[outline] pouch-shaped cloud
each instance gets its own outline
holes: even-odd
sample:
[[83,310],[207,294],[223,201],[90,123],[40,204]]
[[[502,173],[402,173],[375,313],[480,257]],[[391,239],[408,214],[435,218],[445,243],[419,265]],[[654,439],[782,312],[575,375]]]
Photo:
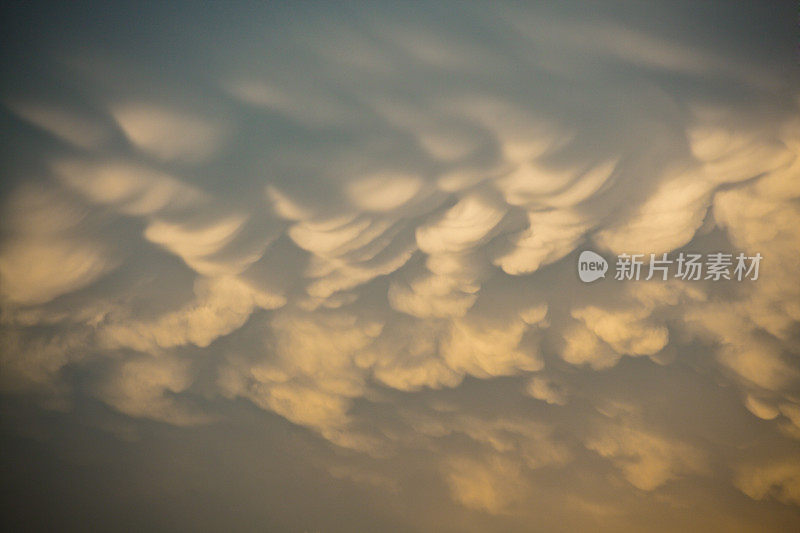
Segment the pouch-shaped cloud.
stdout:
[[594,240],[604,247],[618,253],[627,253],[645,250],[649,253],[662,253],[674,250],[690,242],[702,224],[710,205],[710,199],[713,188],[702,173],[688,171],[665,179],[645,202],[627,217],[597,233]]
[[[608,3],[585,11],[560,4],[514,6],[502,2],[482,5],[259,5],[176,10],[153,4],[135,18],[110,5],[89,16],[69,17],[37,47],[19,45],[13,75],[0,76],[9,134],[0,237],[0,389],[26,412],[2,421],[23,431],[39,400],[74,413],[41,415],[85,434],[86,427],[140,427],[143,447],[168,433],[173,453],[203,474],[171,477],[170,498],[151,513],[173,513],[170,524],[139,522],[154,529],[197,529],[179,519],[200,499],[243,510],[238,522],[208,521],[200,529],[248,529],[255,523],[293,530],[327,529],[312,520],[342,503],[340,529],[439,531],[722,529],[733,523],[746,531],[797,523],[795,451],[800,435],[800,290],[796,281],[800,254],[800,104],[792,61],[783,57],[778,6]],[[762,257],[758,280],[708,280],[656,279],[580,281],[575,271],[579,255],[588,249],[604,255],[613,270],[615,253],[728,253]],[[125,506],[159,497],[161,468],[145,498],[124,492]],[[30,447],[31,454],[61,446],[58,437]],[[125,32],[108,31],[111,14],[125,20]],[[195,491],[190,480],[231,480]],[[221,39],[209,47],[208,28],[214,27]],[[139,466],[135,452],[118,464]],[[282,471],[292,482],[276,491]],[[245,475],[226,469],[242,462]]]
[[180,111],[173,105],[154,104],[146,102],[124,102],[112,106],[110,112],[130,141],[146,153],[156,158],[171,161],[198,163],[213,157],[220,149],[227,134],[226,127],[221,121],[205,117],[197,113]]
[[274,357],[263,357],[250,361],[234,357],[220,375],[220,383],[225,394],[232,397],[243,396],[266,408],[272,409],[293,422],[310,427],[343,446],[358,448],[364,446],[357,437],[353,438],[346,431],[350,419],[348,412],[352,399],[364,393],[366,372],[359,363],[359,354],[381,333],[382,323],[368,319],[361,319],[348,313],[339,311],[319,311],[315,314],[290,310],[284,310],[276,314],[271,324],[275,336]]
[[169,393],[179,393],[191,385],[191,367],[187,362],[165,357],[159,358],[139,358],[127,360],[119,365],[99,387],[98,393],[109,405],[130,416],[150,418],[181,426],[190,425],[206,422],[209,417],[183,406],[175,399]]
[[297,223],[289,229],[289,235],[299,247],[322,256],[334,257],[358,250],[370,244],[387,232],[397,222],[390,218],[375,218],[351,214],[317,221],[313,220]]
[[318,127],[348,121],[348,109],[336,101],[328,91],[313,82],[316,80],[284,80],[280,82],[273,80],[266,81],[249,74],[224,84],[227,90],[237,99],[256,108],[266,109],[286,116],[307,126]]
[[240,235],[248,221],[245,216],[236,214],[210,221],[179,223],[174,223],[162,220],[154,220],[145,230],[144,235],[147,240],[163,247],[181,258],[194,270],[204,275],[212,276],[238,273],[261,257],[272,236],[268,234],[253,238],[244,251],[230,257],[220,253]]
[[[391,239],[388,245],[373,256],[362,261],[334,259],[327,261],[323,259],[319,261],[323,266],[316,265],[324,270],[319,271],[320,276],[308,285],[307,292],[312,296],[322,298],[328,298],[337,292],[352,289],[381,276],[393,273],[403,266],[410,258],[415,250],[414,245],[399,238]],[[309,272],[310,276],[317,277],[314,272]]]
[[613,461],[617,467],[621,469],[626,479],[637,488],[647,491],[653,490],[672,479],[682,475],[702,473],[705,469],[706,460],[701,452],[682,442],[669,440],[645,430],[622,426],[605,428],[601,434],[589,440],[586,444],[588,448]]
[[403,205],[414,197],[422,186],[422,181],[418,176],[386,173],[388,174],[370,176],[355,180],[347,185],[347,192],[350,199],[357,207],[371,211],[389,211]]
[[453,320],[449,336],[442,345],[442,353],[449,366],[455,370],[467,373],[479,377],[499,376],[513,374],[518,372],[539,370],[543,365],[536,353],[532,353],[530,349],[520,345],[528,325],[521,320],[514,321],[503,324],[494,324],[486,320],[476,319],[468,317]]
[[492,262],[509,274],[516,275],[534,272],[544,265],[560,260],[578,246],[586,233],[593,225],[590,218],[580,215],[577,211],[556,209],[554,210],[531,211],[527,213],[529,227],[522,231],[512,234],[507,237],[513,247],[508,251],[503,250]]
[[387,297],[392,308],[407,314],[421,318],[463,316],[474,303],[477,297],[476,293],[479,289],[479,285],[475,283],[476,279],[472,277],[468,280],[460,279],[456,276],[442,275],[423,270],[409,274],[409,280],[393,281],[388,290]]
[[131,162],[119,160],[101,161],[61,160],[54,163],[54,169],[59,177],[68,185],[87,197],[90,201],[114,207],[124,214],[142,216],[155,214],[167,209],[179,209],[194,206],[203,196],[199,191],[164,173]]
[[438,352],[440,339],[446,334],[447,325],[440,321],[412,319],[403,317],[385,325],[382,334],[366,352],[362,359],[370,364],[374,377],[380,382],[391,388],[407,391],[414,391],[425,387],[433,388],[457,386],[463,377],[463,373],[450,367]]
[[0,388],[5,392],[45,394],[52,406],[61,407],[69,403],[64,396],[67,389],[62,379],[63,368],[82,359],[87,355],[83,350],[90,332],[79,330],[67,333],[56,334],[50,337],[35,336],[20,328],[4,328],[0,341],[0,362],[4,371],[0,374]]
[[525,482],[519,471],[520,466],[511,460],[495,456],[488,459],[452,458],[444,465],[444,472],[454,499],[466,507],[480,510],[495,514],[507,511],[510,505],[525,500]]
[[110,139],[112,134],[110,128],[96,117],[88,116],[86,112],[82,112],[72,109],[68,106],[27,100],[10,102],[10,108],[24,119],[57,137],[77,147],[89,150],[99,148]]
[[[690,146],[695,157],[702,161],[708,177],[713,183],[723,183],[743,181],[787,166],[794,161],[796,154],[792,153],[781,141],[772,137],[775,133],[768,131],[748,131],[742,128],[734,129],[715,117],[704,122],[701,118],[700,124],[689,130]],[[701,117],[706,113],[701,112]]]
[[549,404],[564,405],[567,401],[567,396],[563,390],[556,384],[544,377],[538,376],[534,376],[529,382],[526,391],[533,397],[543,401]]
[[114,267],[116,262],[105,244],[87,237],[79,226],[82,214],[79,207],[64,200],[54,193],[45,192],[32,185],[17,191],[6,211],[7,234],[0,252],[0,294],[14,302],[21,304],[38,304],[46,302],[58,296],[84,287]]
[[748,395],[745,401],[745,407],[756,416],[765,420],[771,420],[777,417],[780,413],[779,409],[773,406],[768,403],[757,398],[752,395]]
[[114,348],[127,347],[143,352],[152,352],[158,349],[184,345],[190,343],[202,347],[207,346],[216,339],[241,327],[256,308],[271,309],[281,307],[285,302],[285,298],[280,295],[268,294],[254,288],[240,279],[228,276],[215,278],[199,278],[195,283],[195,300],[181,309],[156,318],[149,322],[133,322],[108,325],[101,330],[101,337],[107,345]]
[[588,328],[582,325],[577,325],[565,331],[564,336],[564,344],[560,355],[567,362],[574,365],[590,364],[593,369],[601,369],[614,366],[621,359],[621,354],[613,350]]
[[499,231],[501,222],[507,211],[497,201],[479,193],[474,193],[461,199],[457,204],[438,216],[434,216],[416,230],[417,243],[420,249],[428,254],[461,252],[484,243]]
[[575,205],[589,198],[607,184],[614,172],[616,165],[616,161],[606,161],[586,170],[555,168],[551,168],[534,161],[522,165],[507,176],[497,180],[497,184],[503,193],[508,203],[512,205],[528,206],[567,207]]
[[663,326],[649,324],[644,320],[647,316],[647,311],[608,311],[591,306],[572,310],[572,316],[584,322],[591,331],[617,351],[618,353],[630,355],[651,355],[659,351],[668,343],[668,330]]
[[788,504],[800,504],[800,471],[796,457],[788,457],[784,459],[773,460],[766,464],[751,464],[743,466],[738,471],[735,482],[736,486],[751,498],[759,500],[771,497]]
[[107,271],[110,266],[102,248],[85,242],[60,240],[56,242],[48,241],[37,243],[27,242],[6,245],[4,252],[0,256],[0,278],[2,282],[4,295],[13,301],[25,304],[33,304],[46,302],[59,295],[73,291],[86,285]]
[[533,470],[550,466],[561,466],[570,461],[571,455],[568,449],[552,437],[552,428],[505,418],[489,421],[467,417],[456,419],[453,423],[442,428],[442,434],[463,433],[488,448],[481,456],[474,457],[459,455],[447,457],[441,466],[453,498],[464,506],[494,514],[508,513],[517,505],[524,503],[531,489],[527,474]]

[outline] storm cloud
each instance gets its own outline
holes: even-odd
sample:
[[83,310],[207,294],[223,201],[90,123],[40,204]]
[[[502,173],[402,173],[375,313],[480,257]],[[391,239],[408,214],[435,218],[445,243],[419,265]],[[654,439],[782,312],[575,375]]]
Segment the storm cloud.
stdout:
[[[334,531],[563,531],[786,530],[800,525],[800,96],[792,3],[551,3],[440,3],[429,5],[397,3],[296,4],[27,4],[7,7],[1,100],[4,131],[0,284],[2,426],[6,445],[4,499],[18,507],[7,523],[35,528],[86,526],[79,509],[99,509],[100,529]],[[764,256],[758,280],[613,280],[582,284],[575,271],[583,249],[614,259],[618,254],[741,253]]]

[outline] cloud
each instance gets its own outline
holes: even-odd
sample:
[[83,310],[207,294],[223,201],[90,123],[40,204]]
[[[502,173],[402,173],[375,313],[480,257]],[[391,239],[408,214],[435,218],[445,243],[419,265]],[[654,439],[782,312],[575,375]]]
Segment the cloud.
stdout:
[[407,203],[417,194],[422,186],[422,180],[418,177],[413,175],[393,174],[370,176],[354,181],[347,186],[347,195],[356,207],[370,211],[389,211],[397,208]]
[[762,465],[750,465],[742,466],[738,471],[734,483],[742,492],[751,498],[757,500],[768,498],[774,498],[779,501],[786,504],[800,505],[800,471],[796,458],[789,457],[784,459],[774,460]]
[[446,323],[439,321],[432,321],[407,318],[399,318],[385,325],[381,335],[367,352],[365,360],[371,365],[373,374],[378,381],[391,388],[407,391],[419,390],[424,387],[437,388],[444,386],[453,387],[460,383],[464,374],[451,368],[439,353],[439,343],[446,333]]
[[173,396],[186,390],[192,383],[191,367],[187,362],[167,357],[154,358],[148,357],[140,357],[125,361],[118,365],[98,388],[97,394],[110,405],[121,412],[134,417],[143,417],[181,426],[192,425],[209,421],[208,417],[185,406]]
[[7,245],[6,252],[0,261],[0,277],[3,281],[5,295],[14,301],[26,304],[47,302],[57,296],[83,287],[107,271],[109,266],[101,247],[86,242],[61,240],[57,242],[48,242],[34,243],[30,242]]
[[263,355],[252,360],[232,356],[228,365],[220,373],[220,383],[224,394],[231,397],[242,396],[249,398],[257,404],[270,409],[296,423],[315,429],[325,436],[345,446],[362,446],[348,435],[346,430],[350,420],[348,410],[352,399],[364,393],[366,373],[359,361],[360,352],[372,343],[381,332],[383,325],[375,320],[363,319],[345,312],[334,310],[314,315],[304,311],[284,310],[275,315],[270,324],[274,337],[274,356]]
[[238,274],[259,259],[276,235],[267,228],[261,227],[261,235],[253,235],[254,231],[247,231],[255,224],[245,216],[234,214],[220,217],[213,220],[190,220],[183,223],[155,220],[145,228],[144,237],[149,241],[162,247],[183,259],[190,268],[199,273],[208,276],[214,276]]
[[110,113],[117,122],[121,129],[132,143],[147,154],[159,159],[182,161],[192,163],[200,163],[214,156],[221,148],[227,133],[225,125],[221,121],[202,116],[201,114],[180,110],[174,105],[162,105],[145,102],[123,102],[112,105]]
[[529,382],[526,391],[534,398],[544,401],[549,404],[564,405],[567,403],[567,394],[554,382],[544,377],[538,376],[534,376]]
[[522,501],[525,493],[525,484],[519,470],[519,465],[510,460],[495,456],[485,460],[478,460],[467,458],[454,458],[448,461],[444,467],[445,475],[453,497],[458,502],[467,507],[495,514],[505,512],[511,504]]
[[116,266],[116,260],[104,242],[90,238],[80,226],[83,217],[79,207],[59,197],[57,193],[43,190],[35,185],[20,188],[9,201],[9,206],[6,210],[9,229],[0,256],[0,294],[13,302],[25,305],[45,303],[59,296],[85,287]]
[[103,327],[99,332],[100,337],[107,346],[115,349],[125,347],[146,353],[163,348],[168,348],[190,344],[202,347],[206,347],[218,338],[239,329],[256,309],[272,309],[280,307],[286,302],[283,296],[262,292],[236,277],[221,277],[217,278],[198,278],[194,285],[195,298],[189,304],[178,310],[167,313],[150,321],[111,323]]
[[455,275],[440,275],[419,268],[416,272],[411,271],[406,275],[406,279],[394,280],[390,286],[387,295],[392,308],[407,314],[421,318],[463,316],[474,303],[478,287],[476,278],[482,269],[467,268],[455,274],[463,274],[467,279],[460,279]]
[[62,369],[71,363],[78,362],[86,356],[84,349],[88,341],[89,332],[79,330],[71,332],[59,333],[48,337],[32,335],[23,329],[4,328],[0,341],[2,348],[0,358],[3,368],[0,386],[6,392],[28,393],[32,392],[49,396],[48,401],[56,405],[70,404],[64,396],[67,391],[61,375]]
[[645,250],[649,253],[662,253],[669,252],[689,243],[702,224],[709,208],[712,186],[706,182],[703,174],[689,171],[665,179],[645,202],[629,215],[607,228],[599,231],[595,239],[600,245],[617,253],[634,253]]
[[72,109],[69,105],[29,100],[9,101],[9,107],[22,118],[27,121],[74,146],[88,150],[101,148],[112,136],[112,132],[108,125],[96,117],[91,116],[87,113]]
[[777,417],[780,412],[777,408],[764,401],[757,398],[752,395],[748,395],[745,400],[745,407],[756,416],[765,420],[771,420]]
[[505,251],[492,261],[508,274],[519,275],[534,272],[542,266],[560,260],[578,246],[586,233],[592,226],[591,222],[576,212],[568,210],[546,210],[527,212],[529,228],[508,237],[513,247],[510,251]]
[[621,312],[609,311],[591,306],[572,310],[572,316],[582,321],[595,334],[610,346],[618,353],[629,355],[652,355],[661,350],[668,343],[668,331],[665,327],[649,324],[643,319],[647,317],[647,312],[625,311]]
[[646,491],[654,490],[671,480],[684,475],[702,473],[705,469],[705,459],[701,452],[684,443],[659,436],[644,429],[623,426],[613,427],[604,428],[601,433],[586,442],[586,447],[611,460],[620,469],[627,480],[637,488]]
[[622,356],[613,350],[589,329],[582,325],[577,325],[565,331],[564,336],[565,343],[560,353],[561,357],[567,362],[574,365],[588,364],[593,368],[597,370],[615,366]]
[[152,215],[167,210],[196,206],[203,196],[200,192],[170,175],[137,163],[123,160],[95,161],[64,159],[55,161],[53,166],[56,173],[66,184],[87,197],[90,201],[100,204],[112,206],[124,214],[138,216]]
[[576,205],[586,200],[599,191],[612,179],[616,166],[616,161],[604,161],[588,169],[578,168],[551,168],[532,162],[520,165],[515,171],[497,181],[498,187],[502,190],[507,202],[511,205],[534,207],[564,208]]
[[[204,432],[238,450],[237,423],[269,445],[251,472],[271,472],[242,493],[256,494],[291,449],[314,471],[290,471],[298,486],[333,483],[370,486],[359,507],[401,512],[417,530],[523,530],[547,515],[565,529],[595,528],[598,512],[609,519],[608,530],[641,529],[664,517],[663,529],[692,529],[700,506],[734,518],[781,520],[762,499],[800,506],[790,451],[800,435],[799,294],[796,281],[800,254],[800,101],[775,44],[754,38],[736,20],[776,16],[758,7],[717,10],[713,25],[698,9],[657,2],[646,15],[633,5],[609,5],[587,12],[563,6],[514,6],[501,4],[460,9],[378,5],[337,9],[263,5],[246,10],[152,10],[164,24],[125,19],[132,27],[101,46],[92,30],[73,43],[54,34],[47,74],[28,65],[3,95],[9,115],[8,180],[3,182],[0,242],[0,331],[3,395],[73,410],[78,424],[148,428],[174,425],[174,443]],[[584,285],[574,273],[579,253],[590,249],[603,254],[685,252],[762,254],[758,281],[615,280],[613,275]],[[755,501],[745,509],[729,496],[733,485]],[[204,36],[212,25],[223,36],[213,48]],[[89,17],[65,25],[67,33],[96,19]],[[28,51],[44,62],[44,47]]]
[[420,226],[416,231],[416,237],[419,248],[423,251],[430,254],[463,252],[471,248],[486,242],[500,229],[500,223],[506,212],[497,202],[479,194],[473,194],[463,198],[454,206]]
[[521,320],[511,321],[502,325],[468,316],[453,320],[449,335],[442,344],[441,351],[449,366],[455,370],[479,377],[510,375],[522,371],[534,371],[542,368],[542,363],[536,352],[521,344],[524,334],[528,326]]

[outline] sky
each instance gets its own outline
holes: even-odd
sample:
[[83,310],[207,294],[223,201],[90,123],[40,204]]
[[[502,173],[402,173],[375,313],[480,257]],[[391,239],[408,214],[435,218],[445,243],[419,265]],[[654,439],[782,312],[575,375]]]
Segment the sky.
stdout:
[[[0,36],[0,487],[3,529],[19,531],[522,532],[800,531],[800,76],[797,52],[797,7],[792,1],[611,1],[597,2],[6,2]],[[584,282],[579,257],[590,250],[608,264],[603,277]],[[679,274],[680,259],[698,253],[704,269],[698,280]],[[642,258],[642,276],[624,276],[624,259]],[[713,275],[713,253],[730,260],[726,276]],[[740,254],[747,261],[759,271],[735,271]],[[668,268],[649,276],[655,258]]]

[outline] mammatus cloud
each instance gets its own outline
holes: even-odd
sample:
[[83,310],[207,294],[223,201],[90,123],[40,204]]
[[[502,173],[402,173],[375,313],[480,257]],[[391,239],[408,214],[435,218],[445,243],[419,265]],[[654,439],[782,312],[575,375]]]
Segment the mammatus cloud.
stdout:
[[[278,28],[261,13],[239,31],[228,19],[219,23],[226,45],[206,48],[202,32],[186,37],[185,63],[139,57],[124,45],[105,51],[91,45],[37,52],[59,64],[49,76],[3,88],[2,98],[18,151],[3,193],[0,252],[3,394],[65,409],[93,400],[126,424],[157,422],[189,432],[224,424],[250,408],[304,430],[309,440],[336,453],[312,458],[337,480],[367,485],[387,499],[412,503],[416,489],[491,528],[522,530],[547,506],[586,525],[602,515],[610,530],[637,529],[647,518],[707,504],[724,513],[749,512],[743,531],[768,522],[776,504],[797,524],[800,424],[800,291],[796,282],[800,257],[800,95],[779,63],[759,63],[757,45],[749,55],[718,35],[707,42],[653,28],[647,16],[610,9],[599,23],[572,9],[471,6],[445,18],[384,6],[347,15],[315,16]],[[583,285],[574,272],[577,255],[588,248],[611,258],[620,253],[741,252],[764,256],[758,281],[614,281],[612,264],[606,279]],[[657,9],[674,24],[682,9],[662,6]],[[430,529],[436,518],[424,513],[414,528]],[[70,94],[55,88],[69,81]]]
[[189,112],[178,111],[174,106],[159,107],[143,102],[126,102],[111,106],[110,113],[129,140],[143,152],[158,159],[171,160],[183,160],[190,163],[199,163],[214,156],[221,147],[225,133],[224,125],[211,119]]
[[6,241],[3,252],[0,256],[0,273],[3,295],[9,301],[21,304],[39,304],[47,302],[60,295],[82,288],[98,278],[113,265],[113,258],[108,256],[103,242],[98,242],[83,234],[80,227],[84,214],[80,206],[60,198],[58,194],[35,186],[22,186],[7,202],[6,217],[11,236]]
[[783,503],[796,505],[800,499],[800,478],[798,474],[796,457],[770,462],[760,466],[749,465],[742,467],[739,471],[735,482],[737,487],[750,497],[759,500],[769,497],[773,497]]
[[524,499],[526,490],[525,482],[520,472],[519,466],[513,462],[499,457],[490,457],[476,460],[471,458],[453,458],[449,460],[445,470],[445,475],[454,499],[466,507],[481,510],[495,514],[502,513],[508,508],[509,504],[516,503]]

